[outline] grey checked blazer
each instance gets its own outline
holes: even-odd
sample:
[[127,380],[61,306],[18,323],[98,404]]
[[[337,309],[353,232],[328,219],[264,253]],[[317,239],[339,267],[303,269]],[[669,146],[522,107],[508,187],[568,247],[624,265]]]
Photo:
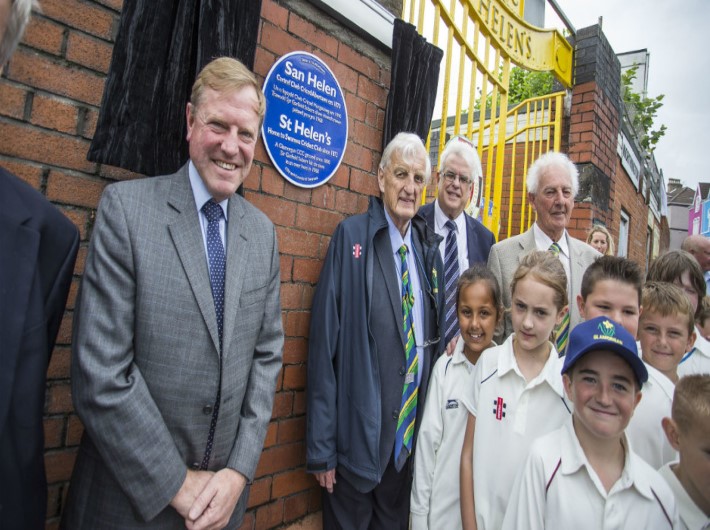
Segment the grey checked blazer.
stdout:
[[[266,216],[236,194],[229,199],[225,294],[223,366],[220,376],[217,326],[202,235],[186,165],[175,174],[108,185],[100,203],[75,313],[72,360],[72,392],[75,408],[85,427],[62,524],[67,529],[133,528],[184,528],[184,522],[169,504],[183,482],[188,469],[201,461],[205,450],[214,401],[221,382],[221,402],[210,469],[234,468],[251,480],[257,466],[271,413],[276,378],[281,366],[283,336],[279,294],[279,259],[275,229]],[[228,528],[237,528],[243,516],[249,488],[243,492]]]
[[[514,274],[519,264],[521,257],[537,248],[532,227],[525,232],[504,240],[494,245],[491,249],[488,260],[488,267],[497,278],[502,292],[503,303],[506,308],[511,308],[511,293],[510,289]],[[583,275],[587,268],[600,254],[590,246],[583,242],[572,237],[566,232],[567,241],[570,252],[570,281],[571,289],[569,293],[570,330],[582,321],[576,302],[576,297],[581,291],[581,283]],[[509,313],[506,313],[504,334],[496,337],[496,342],[501,344],[513,331]]]

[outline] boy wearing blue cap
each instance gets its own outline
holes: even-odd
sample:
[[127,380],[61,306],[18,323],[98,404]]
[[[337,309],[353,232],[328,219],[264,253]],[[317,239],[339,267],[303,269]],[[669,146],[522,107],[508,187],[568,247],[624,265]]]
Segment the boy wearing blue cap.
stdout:
[[575,407],[570,420],[562,428],[535,440],[525,465],[518,476],[503,524],[503,529],[582,528],[673,528],[678,520],[676,505],[671,491],[659,474],[631,450],[624,432],[641,397],[641,387],[648,377],[646,367],[638,355],[635,340],[622,326],[606,317],[597,317],[576,326],[570,335],[569,346],[562,370],[565,391]]

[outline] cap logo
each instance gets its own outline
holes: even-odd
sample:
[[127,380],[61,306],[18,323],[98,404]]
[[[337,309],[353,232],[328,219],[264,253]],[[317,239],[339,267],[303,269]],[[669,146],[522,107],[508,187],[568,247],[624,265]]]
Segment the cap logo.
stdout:
[[613,342],[620,345],[623,345],[623,341],[615,337],[615,326],[610,320],[606,320],[598,324],[597,328],[600,334],[594,334],[592,338],[596,341],[597,340],[605,340]]
[[615,337],[615,327],[613,323],[608,320],[606,320],[598,324],[598,329],[600,333],[604,336],[609,337]]

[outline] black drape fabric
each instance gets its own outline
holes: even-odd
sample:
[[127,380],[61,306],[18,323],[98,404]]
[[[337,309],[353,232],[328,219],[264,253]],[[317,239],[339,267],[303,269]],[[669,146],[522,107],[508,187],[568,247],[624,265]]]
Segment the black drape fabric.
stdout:
[[225,56],[236,57],[252,70],[261,10],[261,0],[124,0],[119,30],[105,87],[96,130],[87,156],[89,160],[123,168],[146,175],[173,173],[188,160],[188,148],[186,141],[186,106],[194,79],[203,66],[216,57]]
[[441,49],[429,43],[417,33],[416,27],[397,18],[394,23],[390,90],[388,94],[383,136],[383,149],[396,134],[403,131],[417,133],[425,142],[428,134],[435,105],[440,65],[444,53]]

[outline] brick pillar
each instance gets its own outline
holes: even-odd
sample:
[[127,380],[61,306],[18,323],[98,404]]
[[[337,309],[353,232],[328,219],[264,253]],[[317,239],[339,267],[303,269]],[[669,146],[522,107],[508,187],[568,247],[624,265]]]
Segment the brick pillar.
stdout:
[[618,231],[618,219],[612,219],[612,204],[614,200],[617,159],[616,149],[622,105],[620,90],[620,64],[614,52],[599,26],[595,25],[579,30],[576,34],[574,76],[568,143],[570,158],[577,164],[580,174],[580,189],[576,199],[577,203],[569,228],[572,235],[581,239],[586,238],[586,233],[593,222],[603,223],[612,228],[614,220]]

